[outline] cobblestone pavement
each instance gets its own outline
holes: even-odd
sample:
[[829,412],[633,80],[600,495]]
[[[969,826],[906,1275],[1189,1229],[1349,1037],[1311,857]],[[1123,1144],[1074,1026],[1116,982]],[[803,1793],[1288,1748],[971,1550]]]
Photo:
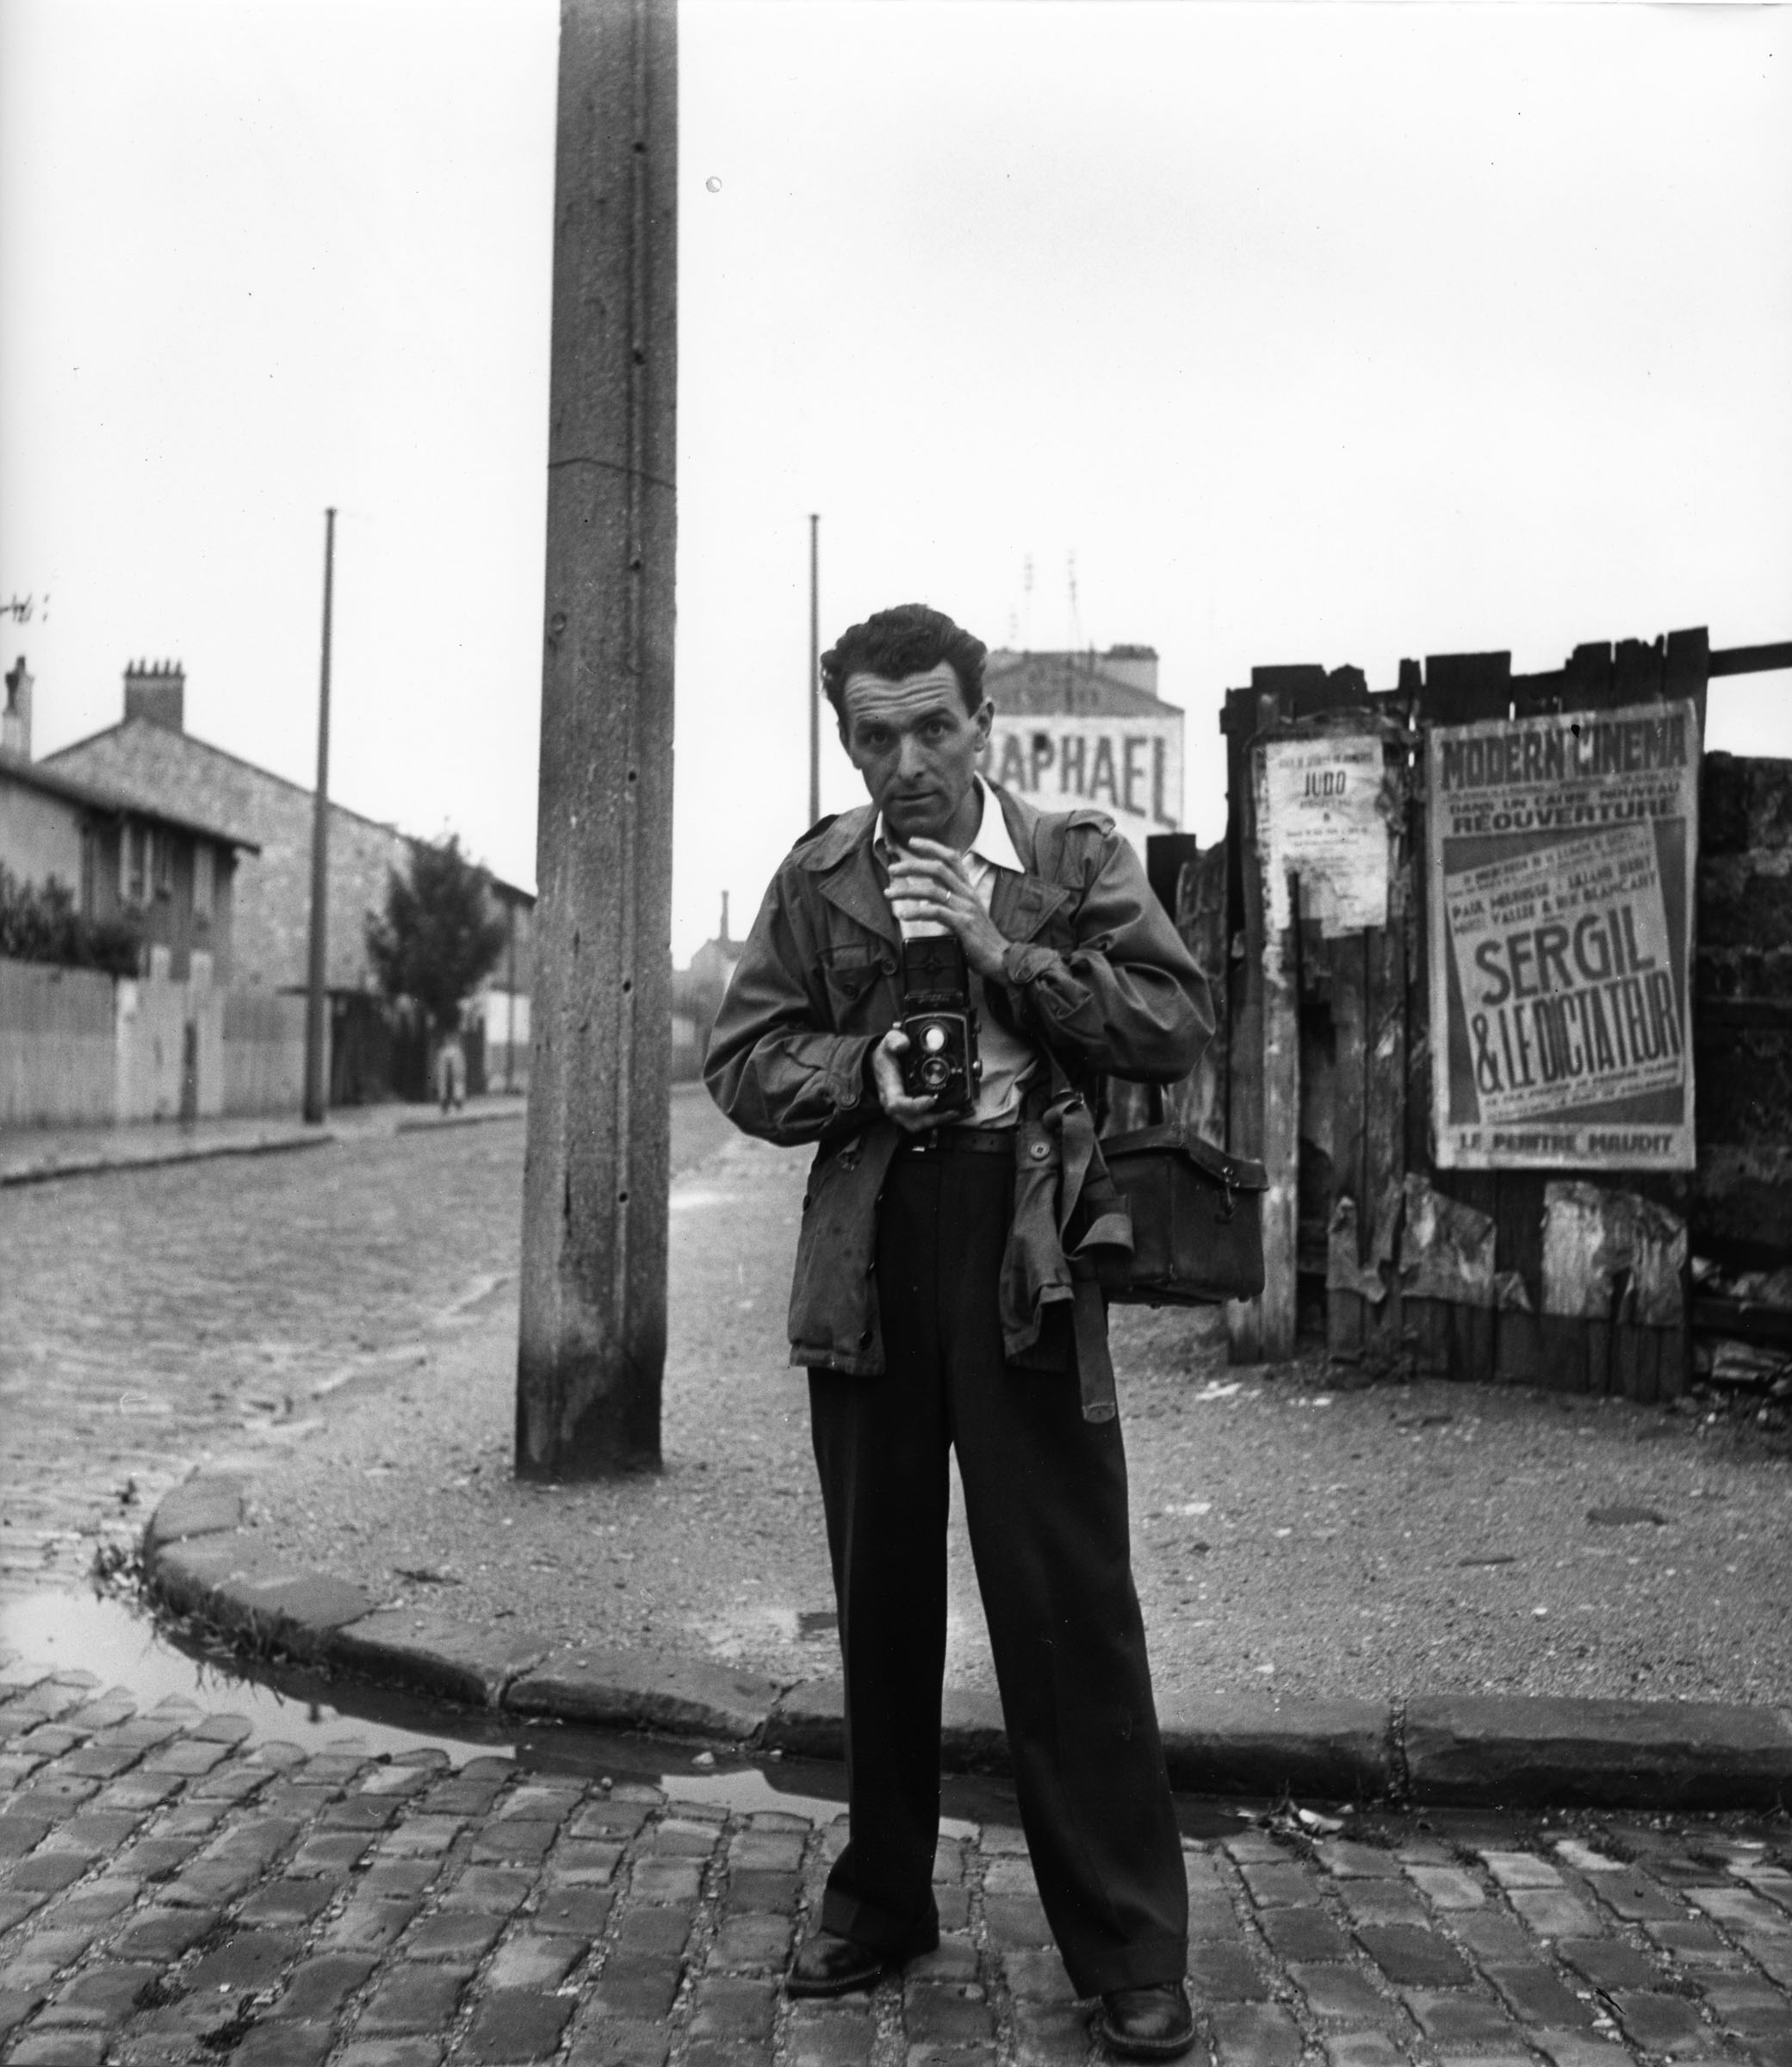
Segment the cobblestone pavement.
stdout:
[[[356,1393],[438,1365],[493,1302],[513,1295],[519,1248],[524,1127],[516,1122],[366,1135],[301,1153],[172,1164],[0,1189],[0,1398],[5,1493],[0,1582],[79,1576],[109,1533],[123,1548],[161,1493],[202,1460],[245,1452],[264,1462]],[[699,1092],[674,1096],[674,1164],[688,1166],[726,1137],[726,1126]]]
[[[1045,1931],[1019,1830],[997,1818],[953,1825],[937,1857],[942,1946],[868,1998],[791,2005],[778,1981],[844,1833],[831,1811],[741,1813],[636,1784],[527,1770],[510,1758],[423,1749],[388,1759],[257,1740],[247,1721],[176,1699],[144,1713],[81,1673],[47,1678],[16,1663],[0,1670],[0,2050],[9,2067],[228,2060],[253,2067],[419,2067],[552,2060],[594,2067],[894,2067],[899,2062],[1076,2067],[1092,2045]],[[1387,2067],[1475,2056],[1484,2066],[1620,2067],[1622,2062],[1792,2062],[1792,1829],[1771,1821],[1362,1815],[1337,1836],[1311,1835],[1296,1820],[1185,1803],[1194,1986],[1206,2059],[1222,2067]]]

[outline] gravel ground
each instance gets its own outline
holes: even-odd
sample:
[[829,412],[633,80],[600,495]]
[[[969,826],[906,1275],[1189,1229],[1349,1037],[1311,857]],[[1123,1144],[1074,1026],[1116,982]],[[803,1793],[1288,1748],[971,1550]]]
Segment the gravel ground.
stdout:
[[[1115,1315],[1115,1345],[1132,1474],[1135,1562],[1161,1696],[1249,1691],[1367,1696],[1460,1691],[1786,1702],[1792,1685],[1792,1603],[1783,1555],[1792,1482],[1786,1458],[1745,1426],[1682,1412],[1439,1381],[1348,1389],[1317,1359],[1271,1370],[1228,1369],[1215,1317],[1131,1311]],[[784,1306],[806,1158],[735,1138],[705,1137],[705,1154],[676,1180],[663,1474],[592,1486],[540,1488],[510,1477],[516,1313],[508,1282],[437,1346],[425,1376],[396,1377],[332,1406],[260,1486],[255,1522],[294,1561],[362,1580],[383,1602],[530,1625],[566,1648],[596,1642],[738,1660],[778,1679],[820,1676],[837,1665],[822,1519],[809,1448],[804,1381],[784,1365]],[[950,1684],[986,1689],[994,1681],[964,1536],[956,1527]]]

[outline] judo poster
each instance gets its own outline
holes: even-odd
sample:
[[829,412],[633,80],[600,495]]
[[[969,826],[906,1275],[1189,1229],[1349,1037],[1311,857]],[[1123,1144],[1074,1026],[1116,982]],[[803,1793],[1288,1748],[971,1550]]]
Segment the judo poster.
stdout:
[[1281,930],[1292,922],[1288,877],[1299,877],[1303,916],[1318,919],[1324,938],[1381,928],[1387,923],[1390,868],[1390,844],[1383,745],[1379,732],[1270,742],[1262,746],[1258,809],[1271,927]]
[[1700,741],[1694,706],[1676,702],[1431,728],[1428,742],[1428,901],[1434,1110],[1441,1167],[1687,1170],[1695,1164],[1690,963]]

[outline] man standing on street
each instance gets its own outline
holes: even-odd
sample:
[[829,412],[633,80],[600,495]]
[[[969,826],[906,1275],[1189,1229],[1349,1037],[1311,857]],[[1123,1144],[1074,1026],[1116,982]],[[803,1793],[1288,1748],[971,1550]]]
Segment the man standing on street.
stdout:
[[[1101,1074],[1167,1083],[1191,1071],[1213,1025],[1206,985],[1112,821],[1093,810],[1044,814],[977,774],[994,713],[982,690],[985,647],[935,610],[907,604],[853,627],[822,660],[823,682],[871,802],[811,829],[778,868],[725,996],[704,1071],[716,1103],[744,1131],[782,1145],[815,1144],[790,1307],[792,1362],[809,1368],[812,1423],[838,1605],[845,1685],[850,1839],[831,1871],[820,1921],[786,1981],[793,1996],[859,1989],[938,1941],[932,1874],[939,1812],[939,1733],[946,1641],[948,1448],[956,1449],[1024,1825],[1039,1893],[1074,1986],[1102,2000],[1095,2026],[1113,2050],[1132,2058],[1175,2058],[1194,2041],[1186,1990],[1187,1888],[1130,1564],[1125,1460],[1099,1304],[1066,1204],[1090,1163],[1091,1102]],[[971,1106],[950,1111],[902,1088],[904,940],[950,932],[962,944],[983,1065]]]

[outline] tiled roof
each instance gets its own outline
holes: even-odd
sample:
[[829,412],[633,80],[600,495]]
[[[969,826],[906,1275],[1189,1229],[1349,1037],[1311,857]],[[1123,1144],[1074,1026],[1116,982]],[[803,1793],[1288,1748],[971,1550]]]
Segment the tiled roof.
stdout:
[[71,779],[38,763],[0,749],[0,777],[87,808],[113,815],[131,814],[218,843],[252,853],[261,852],[258,843],[239,834],[200,822],[117,791]]

